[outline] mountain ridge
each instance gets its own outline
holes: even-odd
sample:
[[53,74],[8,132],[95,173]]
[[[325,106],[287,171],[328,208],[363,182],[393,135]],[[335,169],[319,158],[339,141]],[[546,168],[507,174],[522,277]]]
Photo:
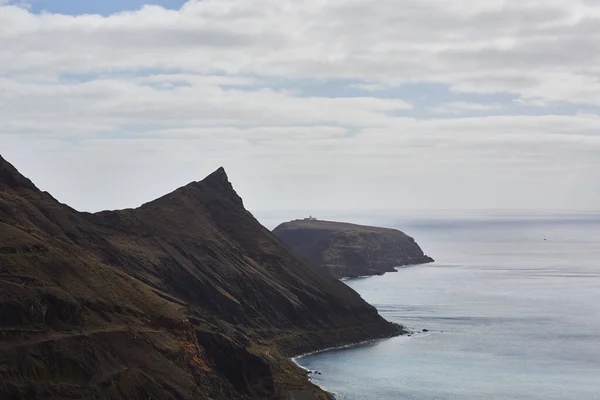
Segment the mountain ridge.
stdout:
[[0,157],[0,360],[0,396],[19,398],[92,398],[139,399],[145,398],[287,399],[294,390],[307,390],[323,400],[327,395],[308,381],[306,375],[286,357],[329,347],[402,333],[402,328],[384,320],[351,289],[296,257],[249,213],[221,167],[201,181],[193,182],[135,209],[82,213],[62,204],[21,175],[11,164]]

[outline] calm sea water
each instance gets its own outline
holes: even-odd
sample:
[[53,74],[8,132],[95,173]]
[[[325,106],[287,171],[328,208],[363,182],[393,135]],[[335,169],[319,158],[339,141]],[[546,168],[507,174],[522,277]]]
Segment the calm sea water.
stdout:
[[493,399],[600,400],[600,218],[590,215],[571,218],[499,219],[400,221],[393,224],[413,235],[426,251],[438,261],[434,264],[400,269],[398,273],[345,281],[366,300],[377,307],[384,317],[421,333],[303,357],[297,360],[304,367],[322,372],[312,380],[344,400],[365,399],[416,399],[420,400],[447,399]]

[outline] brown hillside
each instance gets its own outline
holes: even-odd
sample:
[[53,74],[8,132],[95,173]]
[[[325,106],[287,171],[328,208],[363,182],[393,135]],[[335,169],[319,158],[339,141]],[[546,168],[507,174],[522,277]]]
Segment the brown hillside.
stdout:
[[222,169],[137,209],[90,214],[77,212],[41,191],[0,156],[0,398],[65,399],[271,399],[288,398],[289,391],[307,389],[324,398],[324,393],[310,384],[302,373],[285,356],[370,338],[396,335],[400,328],[383,320],[372,307],[345,285],[298,259],[246,211]]

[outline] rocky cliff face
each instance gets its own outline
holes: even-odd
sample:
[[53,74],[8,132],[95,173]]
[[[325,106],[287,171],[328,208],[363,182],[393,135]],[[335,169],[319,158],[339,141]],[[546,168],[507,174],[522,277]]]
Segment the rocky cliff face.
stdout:
[[40,190],[0,156],[0,398],[113,399],[286,399],[293,390],[312,390],[318,398],[326,398],[286,357],[306,351],[401,333],[401,328],[384,320],[350,288],[298,258],[246,211],[222,168],[200,182],[194,182],[137,209],[90,214],[77,212]]
[[336,222],[313,220],[295,220],[280,225],[272,231],[279,239],[299,255],[303,257],[311,263],[325,269],[337,278],[376,275],[395,271],[395,267],[406,265],[419,264],[433,262],[433,259],[425,255],[413,238],[398,230],[365,226]]

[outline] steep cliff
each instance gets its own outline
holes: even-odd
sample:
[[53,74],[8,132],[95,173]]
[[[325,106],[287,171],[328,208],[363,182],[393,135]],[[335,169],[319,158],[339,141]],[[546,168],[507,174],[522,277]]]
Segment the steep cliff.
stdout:
[[285,357],[303,352],[365,339],[397,335],[402,329],[384,320],[350,288],[296,257],[246,211],[222,168],[200,182],[194,182],[139,208],[93,214],[77,212],[39,189],[0,156],[0,398],[113,399],[286,399],[293,390],[312,390],[318,398],[325,398],[325,393],[308,382],[305,375]]
[[339,278],[381,274],[395,271],[395,267],[406,265],[419,264],[433,262],[433,259],[425,255],[413,238],[398,230],[358,225],[346,223],[307,219],[293,221],[281,224],[272,231],[279,239],[299,255],[311,263],[328,271],[334,276]]

